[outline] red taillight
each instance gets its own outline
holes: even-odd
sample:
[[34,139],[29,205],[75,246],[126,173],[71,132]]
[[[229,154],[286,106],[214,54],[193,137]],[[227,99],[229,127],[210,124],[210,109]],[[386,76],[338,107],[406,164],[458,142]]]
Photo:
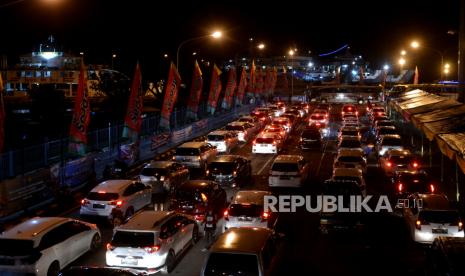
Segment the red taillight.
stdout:
[[200,215],[195,215],[194,218],[196,221],[203,221],[205,216],[202,214]]
[[390,167],[392,167],[392,163],[391,162],[387,162],[387,166]]
[[414,162],[413,165],[414,168],[417,168],[418,167],[418,163],[416,162]]
[[380,112],[376,113],[380,116],[382,115],[382,112]]
[[276,145],[276,141],[273,141],[272,144],[275,145]]
[[368,106],[366,109],[366,111],[369,111],[370,110]]
[[351,111],[352,109],[352,107],[348,107],[348,110]]
[[109,243],[107,243],[106,248],[106,249],[111,251],[114,250],[115,247],[113,246]]
[[401,183],[399,183],[398,186],[398,191],[401,192],[402,192],[403,188],[403,184]]
[[116,202],[116,206],[122,206],[123,202],[124,201],[120,200]]
[[320,126],[322,125],[319,123],[314,124],[319,127]]
[[84,199],[81,200],[81,205],[86,205],[90,203],[88,200]]
[[354,113],[357,115],[360,113],[357,111]]
[[463,229],[463,224],[460,220],[458,223],[458,231],[462,231]]
[[256,145],[256,141],[254,139],[253,144],[254,145]]
[[158,245],[153,245],[155,246],[148,247],[144,247],[144,249],[147,253],[151,254],[157,252],[160,248],[160,246]]
[[419,220],[417,220],[415,226],[418,230],[421,230],[421,221]]
[[228,210],[225,210],[223,214],[224,215],[224,219],[228,221],[229,219],[229,214]]
[[430,184],[430,189],[431,193],[434,193],[435,191],[435,186],[432,184]]
[[262,220],[267,220],[269,218],[270,214],[267,212],[263,212],[262,215]]

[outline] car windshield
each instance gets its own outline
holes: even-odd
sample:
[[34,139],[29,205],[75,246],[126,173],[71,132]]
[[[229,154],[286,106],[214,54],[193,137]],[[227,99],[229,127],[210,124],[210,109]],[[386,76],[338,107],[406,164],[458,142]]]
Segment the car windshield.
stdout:
[[315,129],[311,130],[304,130],[302,134],[302,138],[316,138],[320,137],[320,133],[319,130]]
[[460,220],[458,211],[446,210],[442,211],[434,210],[421,210],[419,216],[419,220],[431,223],[456,223]]
[[422,173],[420,174],[416,174],[402,173],[398,178],[398,180],[402,183],[413,184],[428,183],[428,179],[427,175]]
[[168,173],[167,169],[161,168],[145,168],[141,171],[141,175],[144,176],[166,176]]
[[378,121],[377,124],[377,126],[391,126],[393,125],[392,122],[388,121]]
[[384,146],[401,146],[402,144],[401,139],[397,138],[389,138],[385,137],[384,139],[383,137],[382,144]]
[[317,114],[319,115],[312,115],[311,118],[313,120],[320,120],[324,119],[324,116]]
[[263,211],[263,206],[254,204],[233,204],[229,207],[228,214],[231,216],[237,216],[256,217],[260,217]]
[[143,232],[121,231],[116,231],[111,242],[112,245],[116,247],[133,247],[135,248],[140,247],[144,247],[153,246],[155,241],[155,236],[153,232]]
[[219,253],[211,253],[209,257],[208,262],[206,266],[204,275],[207,276],[239,275],[244,276],[259,276],[258,265],[258,260],[256,255],[248,254],[241,254]]
[[341,130],[341,135],[346,136],[358,136],[359,134],[360,133],[356,130],[343,130],[342,132]]
[[385,128],[381,128],[380,130],[379,128],[378,135],[394,134],[398,134],[397,133],[396,129]]
[[224,174],[232,174],[233,171],[235,167],[234,164],[234,162],[213,162],[209,165],[209,169],[213,171],[211,172],[220,172]]
[[298,164],[296,163],[288,163],[276,162],[278,163],[274,163],[272,167],[272,171],[287,172],[294,172],[298,171]]
[[210,141],[224,141],[224,135],[213,135],[211,134],[207,136],[207,140]]
[[35,252],[34,247],[33,249],[34,243],[32,240],[8,239],[0,239],[0,255],[3,256],[25,256],[30,255]]
[[198,156],[199,154],[199,149],[197,148],[189,148],[181,147],[176,149],[175,155],[180,156]]
[[255,121],[251,118],[241,118],[237,121],[242,122],[248,122],[252,123]]
[[90,192],[87,197],[88,200],[105,201],[110,201],[118,199],[119,196],[118,193],[114,193],[96,192]]
[[233,131],[244,131],[244,127],[242,126],[235,125],[237,126],[231,125],[227,125],[226,128],[226,130]]
[[263,132],[268,133],[280,133],[281,131],[281,129],[277,128],[268,128]]
[[[175,198],[180,201],[186,201],[203,202],[202,195],[202,191],[196,190],[187,189],[183,190],[184,189],[178,189],[176,193],[176,197]],[[205,191],[204,194],[205,195],[206,195]]]
[[274,140],[273,138],[256,138],[256,140],[255,140],[257,144],[271,144],[275,141]]

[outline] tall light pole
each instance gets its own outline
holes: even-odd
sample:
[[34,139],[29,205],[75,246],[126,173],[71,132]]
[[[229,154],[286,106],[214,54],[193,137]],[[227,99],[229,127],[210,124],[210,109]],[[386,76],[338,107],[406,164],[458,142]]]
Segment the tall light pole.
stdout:
[[291,57],[291,68],[292,66],[291,75],[291,94],[290,101],[292,104],[292,100],[294,92],[294,59],[293,57],[295,53],[295,51],[291,49],[289,52],[288,52]]
[[434,48],[429,47],[425,46],[420,46],[419,42],[415,41],[412,41],[410,45],[412,48],[417,49],[421,47],[432,51],[439,55],[441,59],[440,72],[440,80],[442,80],[443,76],[444,60],[444,56],[443,52],[440,51]]
[[111,69],[114,70],[114,59],[118,56],[115,54],[112,55],[111,64]]
[[446,63],[443,68],[443,71],[445,75],[445,79],[447,82],[449,71],[450,73],[450,65],[447,63]]
[[177,49],[176,58],[176,67],[179,71],[179,55],[181,47],[185,45],[186,43],[190,42],[207,38],[212,37],[215,39],[217,39],[221,38],[222,34],[222,32],[220,31],[216,31],[212,33],[211,34],[197,37],[192,38],[182,41],[179,45]]

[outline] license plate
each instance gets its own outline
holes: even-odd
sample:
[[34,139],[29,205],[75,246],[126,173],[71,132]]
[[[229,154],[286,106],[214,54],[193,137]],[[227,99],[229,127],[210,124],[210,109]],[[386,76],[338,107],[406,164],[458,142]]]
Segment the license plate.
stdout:
[[138,264],[138,261],[136,259],[128,258],[123,258],[125,259],[121,259],[121,264],[126,265],[130,265],[134,266]]
[[287,180],[285,179],[290,179],[290,176],[280,176],[280,179]]
[[96,209],[105,209],[105,205],[103,204],[93,204],[93,208]]
[[266,147],[268,145],[264,144],[259,145],[262,147]]
[[448,233],[448,229],[443,229],[439,228],[441,229],[432,229],[432,233],[437,234],[446,234]]
[[240,217],[239,216],[238,221],[247,222],[253,221],[252,220],[252,218],[248,217]]

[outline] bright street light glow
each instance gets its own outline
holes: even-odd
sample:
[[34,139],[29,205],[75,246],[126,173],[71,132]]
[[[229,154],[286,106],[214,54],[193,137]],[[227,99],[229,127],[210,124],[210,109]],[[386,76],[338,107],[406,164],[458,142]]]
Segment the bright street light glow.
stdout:
[[257,46],[259,50],[260,49],[261,50],[265,48],[265,44],[262,43]]
[[400,58],[398,62],[399,62],[400,65],[404,65],[406,62],[407,61],[403,58]]
[[309,62],[308,65],[308,67],[313,67],[313,63],[311,62]]
[[168,58],[168,54],[164,54],[164,57],[167,58]]
[[293,51],[295,50],[289,50],[289,55],[293,56],[295,52]]
[[222,36],[222,32],[220,31],[216,31],[210,35],[214,38],[220,38]]
[[116,58],[116,54],[113,54],[112,57],[115,58]]
[[405,50],[401,50],[400,54],[403,56],[406,55],[406,51]]
[[450,68],[450,64],[446,63],[444,66],[444,68],[449,69]]
[[450,72],[449,69],[450,68],[445,68],[444,71],[445,74],[448,74]]
[[388,69],[389,71],[389,64],[388,66],[387,64],[383,66],[383,69],[387,71]]
[[41,56],[44,58],[48,60],[54,58],[58,56],[59,55],[55,52],[43,52],[42,51]]
[[419,47],[419,43],[416,41],[412,41],[410,45],[412,48],[418,48]]

